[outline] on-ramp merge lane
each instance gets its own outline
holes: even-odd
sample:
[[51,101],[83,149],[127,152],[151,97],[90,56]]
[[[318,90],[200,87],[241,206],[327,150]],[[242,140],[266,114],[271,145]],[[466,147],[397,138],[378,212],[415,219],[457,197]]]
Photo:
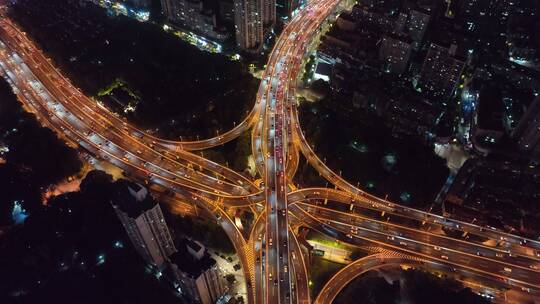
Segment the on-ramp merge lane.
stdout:
[[265,298],[267,303],[291,303],[289,240],[287,201],[288,184],[285,164],[288,158],[287,148],[292,141],[292,137],[288,130],[292,131],[290,127],[290,101],[294,99],[289,97],[289,85],[295,85],[294,81],[298,74],[302,58],[305,52],[306,41],[309,41],[316,30],[332,11],[335,6],[339,1],[322,1],[313,1],[292,20],[285,28],[272,52],[266,69],[272,73],[266,74],[261,85],[262,90],[266,89],[267,94],[260,97],[256,104],[264,104],[261,117],[264,121],[257,123],[254,133],[254,140],[258,141],[253,147],[259,166],[259,170],[263,172],[265,184],[266,200],[266,278]]

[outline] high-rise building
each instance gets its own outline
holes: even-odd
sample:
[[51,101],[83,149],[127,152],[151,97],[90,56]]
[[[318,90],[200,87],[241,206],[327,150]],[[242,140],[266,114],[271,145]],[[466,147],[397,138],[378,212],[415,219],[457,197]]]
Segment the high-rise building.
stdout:
[[536,159],[540,159],[540,96],[533,101],[519,122],[512,134],[513,137],[517,139],[519,147],[521,150],[527,153],[532,157]]
[[150,8],[151,2],[151,0],[124,0],[121,2],[123,2],[136,9],[146,9]]
[[411,53],[411,45],[408,43],[387,36],[382,39],[379,51],[379,58],[383,64],[383,70],[386,72],[396,74],[401,74],[405,72],[407,68],[408,63]]
[[223,277],[215,260],[209,256],[203,245],[198,242],[185,239],[179,246],[179,250],[171,256],[171,268],[177,289],[181,293],[188,297],[195,303],[210,304],[215,303],[225,292]]
[[405,30],[406,22],[407,24],[408,15],[402,12],[401,11],[395,21],[394,28],[394,32],[399,33],[403,33]]
[[291,16],[293,11],[297,9],[300,4],[300,2],[304,2],[301,0],[276,0],[276,15],[283,20],[288,20]]
[[453,58],[450,53],[451,50],[432,43],[429,49],[421,70],[419,83],[423,91],[435,98],[439,98],[445,100],[449,98],[454,91],[457,85],[465,65],[463,61]]
[[219,14],[221,19],[234,22],[234,4],[232,0],[219,0]]
[[271,27],[275,24],[276,20],[276,0],[262,0],[263,4],[262,10],[263,16],[263,24],[266,28],[270,28]]
[[206,37],[222,41],[227,39],[229,36],[227,32],[218,28],[215,14],[209,9],[204,9],[202,0],[161,0],[163,11],[168,21],[172,25],[176,25],[199,34]]
[[163,14],[167,19],[168,19],[172,18],[170,16],[173,14],[175,1],[173,0],[161,0],[161,6]]
[[161,270],[167,265],[168,257],[176,251],[176,249],[173,242],[160,207],[148,194],[147,189],[140,185],[126,180],[120,180],[115,183],[115,194],[111,202],[117,215],[122,223],[136,251],[149,263]]
[[372,29],[384,33],[389,33],[393,31],[396,27],[396,20],[382,13],[377,12],[369,10],[369,8],[364,5],[355,4],[352,9],[351,8],[350,17],[357,22],[363,24],[363,26],[367,26]]
[[416,50],[420,47],[430,19],[430,15],[415,10],[411,10],[407,24],[407,28],[409,35],[413,41],[413,45]]
[[262,47],[263,41],[263,0],[234,0],[235,20],[236,42],[238,47],[244,50],[256,52]]

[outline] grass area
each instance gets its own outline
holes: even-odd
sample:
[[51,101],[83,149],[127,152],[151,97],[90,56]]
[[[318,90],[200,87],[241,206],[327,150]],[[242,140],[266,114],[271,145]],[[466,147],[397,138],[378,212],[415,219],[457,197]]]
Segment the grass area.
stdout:
[[356,278],[351,282],[342,290],[334,301],[334,303],[339,304],[358,303],[360,298],[367,303],[406,303],[429,304],[433,303],[446,304],[464,303],[485,304],[490,303],[490,301],[482,297],[460,283],[446,276],[435,275],[431,273],[413,269],[399,271],[391,283],[387,282],[388,277],[384,278],[374,271],[370,271]]
[[311,294],[312,298],[315,298],[326,282],[336,273],[342,268],[345,267],[341,264],[332,262],[318,257],[312,257],[312,264],[310,267],[310,274],[309,278],[310,282]]
[[199,152],[201,156],[217,163],[223,164],[236,171],[241,172],[245,171],[248,165],[248,158],[251,154],[251,136],[250,132],[245,132],[237,138],[223,145],[204,150]]
[[124,80],[116,78],[110,85],[99,91],[97,95],[100,97],[104,96],[109,95],[116,89],[120,89],[124,91],[131,97],[138,100],[140,99],[140,96],[138,95],[130,89],[128,84],[124,81]]
[[322,177],[319,174],[306,160],[304,156],[300,153],[300,159],[298,168],[297,173],[294,178],[294,182],[302,187],[323,187],[328,186],[328,182]]
[[349,250],[350,248],[351,247],[343,243],[335,240],[330,240],[326,238],[322,237],[322,238],[313,237],[313,238],[307,240],[309,241],[317,243],[326,246],[341,249]]
[[316,231],[312,230],[311,229],[305,238],[309,241],[317,242],[317,243],[331,247],[342,249],[350,250],[351,248],[347,244],[340,242],[336,241],[335,239],[329,238],[325,235]]
[[138,21],[122,16],[111,18],[104,8],[76,0],[18,0],[9,11],[10,16],[40,46],[71,81],[87,95],[100,97],[105,106],[120,114],[143,129],[151,129],[156,136],[177,140],[182,136],[184,140],[215,136],[217,132],[225,132],[241,121],[253,106],[259,81],[250,74],[247,67],[241,61],[232,61],[223,54],[203,52],[152,23]]
[[395,136],[393,129],[393,122],[384,117],[379,116],[368,107],[364,108],[355,107],[353,99],[333,93],[318,102],[310,103],[302,103],[299,108],[301,125],[307,139],[315,148],[315,153],[331,168],[336,172],[341,172],[341,176],[352,184],[357,185],[372,194],[384,197],[388,195],[388,200],[408,204],[420,208],[426,206],[435,198],[448,175],[448,170],[444,160],[434,154],[431,145],[424,143],[418,136],[406,135]]
[[307,60],[305,65],[304,72],[302,76],[302,81],[306,82],[308,80],[312,78],[314,74],[315,58],[314,54],[313,56],[312,54]]

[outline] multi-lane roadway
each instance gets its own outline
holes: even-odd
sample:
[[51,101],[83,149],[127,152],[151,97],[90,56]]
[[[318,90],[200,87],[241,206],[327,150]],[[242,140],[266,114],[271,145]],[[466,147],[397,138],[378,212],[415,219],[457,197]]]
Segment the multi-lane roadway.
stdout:
[[[353,186],[325,165],[312,150],[300,128],[295,94],[296,84],[309,43],[318,34],[321,24],[331,16],[339,2],[327,0],[313,0],[287,24],[271,52],[252,111],[239,126],[214,138],[194,141],[172,141],[159,139],[133,126],[92,99],[87,97],[71,84],[30,39],[7,18],[0,19],[0,71],[16,90],[19,100],[45,124],[91,153],[121,168],[133,178],[177,192],[183,199],[204,207],[218,218],[238,251],[248,283],[248,301],[260,303],[310,303],[306,264],[298,242],[289,224],[289,214],[309,226],[337,239],[353,244],[368,243],[406,253],[424,260],[449,265],[453,271],[489,277],[533,293],[540,290],[540,277],[538,267],[540,243],[488,227],[483,227],[392,203],[369,194]],[[189,152],[215,146],[231,140],[252,127],[252,148],[257,168],[264,182],[258,184],[241,174]],[[319,188],[295,190],[292,180],[299,162],[298,151],[330,182],[342,190]],[[251,207],[263,203],[265,208],[254,224],[247,242],[223,207]],[[320,200],[327,200],[415,221],[418,225],[412,227],[402,222],[388,222],[371,213],[343,212],[317,205]],[[443,235],[442,227],[455,229],[492,241],[483,243],[475,239],[454,239]]]

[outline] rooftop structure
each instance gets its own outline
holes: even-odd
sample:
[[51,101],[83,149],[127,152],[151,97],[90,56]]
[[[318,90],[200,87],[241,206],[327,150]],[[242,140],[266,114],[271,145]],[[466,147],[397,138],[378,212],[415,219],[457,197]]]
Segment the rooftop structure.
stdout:
[[435,98],[439,98],[443,102],[451,96],[455,90],[462,72],[466,63],[453,57],[450,53],[450,49],[445,48],[435,44],[431,44],[423,64],[419,80],[422,90]]
[[214,303],[224,294],[225,288],[221,273],[214,259],[209,256],[202,244],[184,238],[179,245],[179,250],[171,256],[171,267],[177,286],[181,293],[187,296],[195,303],[209,304]]
[[405,72],[411,55],[411,44],[386,36],[382,40],[380,44],[379,53],[379,58],[382,62],[383,70],[386,72],[396,74],[401,74]]
[[239,48],[248,51],[256,52],[262,47],[263,41],[263,20],[262,16],[263,4],[263,0],[234,0],[235,21],[236,43]]
[[122,223],[133,245],[139,254],[149,263],[160,269],[164,269],[169,256],[176,250],[167,226],[164,219],[160,206],[147,194],[147,189],[138,184],[124,180],[119,180],[115,185],[115,196],[111,202],[117,215]]
[[536,97],[527,110],[519,122],[513,133],[513,135],[518,141],[519,148],[535,159],[540,159],[540,97]]

